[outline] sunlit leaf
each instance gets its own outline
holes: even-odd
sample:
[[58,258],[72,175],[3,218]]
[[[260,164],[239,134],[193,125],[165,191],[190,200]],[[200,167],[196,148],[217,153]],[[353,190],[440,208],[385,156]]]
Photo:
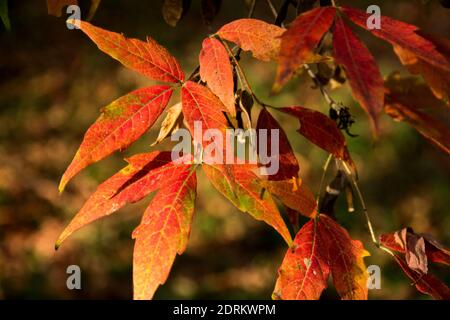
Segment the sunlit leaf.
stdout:
[[[138,72],[154,80],[174,83],[183,81],[184,75],[178,62],[164,47],[160,45],[153,39],[148,36],[146,42],[137,39],[129,38],[125,38],[123,35],[96,27],[85,21],[79,21],[81,30],[104,52],[120,62],[126,67]],[[75,20],[68,20],[68,23],[75,24]]]
[[134,300],[151,299],[159,285],[165,282],[177,254],[182,254],[187,246],[194,210],[194,205],[196,194],[196,179],[195,166],[184,168],[177,177],[173,179],[171,184],[161,188],[146,210],[141,223],[134,231],[135,246],[133,256],[133,268]]
[[200,64],[200,74],[202,81],[206,82],[211,91],[218,96],[231,114],[231,115],[235,115],[235,109],[234,86],[233,74],[229,56],[226,49],[219,40],[212,38],[206,38],[203,42],[199,58]]
[[279,58],[279,64],[273,89],[275,92],[280,90],[289,80],[295,72],[315,54],[314,50],[317,46],[319,42],[332,25],[336,11],[335,7],[319,7],[304,13],[298,16],[282,36]]
[[164,109],[170,99],[173,89],[169,86],[154,86],[136,90],[118,99],[102,109],[102,114],[92,126],[88,129],[80,146],[74,158],[64,174],[61,180],[59,188],[61,192],[69,180],[85,167],[104,158],[117,150],[124,150],[141,136],[152,126]]
[[255,19],[240,19],[231,22],[221,27],[217,33],[221,38],[237,44],[244,50],[248,51],[252,51],[254,57],[263,61],[277,60],[280,49],[281,36],[285,31],[285,29],[263,21]]

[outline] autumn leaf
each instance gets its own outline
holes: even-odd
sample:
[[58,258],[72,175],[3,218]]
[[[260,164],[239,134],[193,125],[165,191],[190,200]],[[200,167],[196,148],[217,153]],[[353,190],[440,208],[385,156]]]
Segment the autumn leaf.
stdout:
[[[138,39],[126,38],[123,35],[96,27],[85,21],[79,21],[81,30],[104,52],[120,62],[126,67],[140,73],[149,78],[154,80],[173,83],[182,82],[184,79],[184,74],[177,60],[162,46],[157,43],[154,39],[147,37],[147,41],[145,42]],[[75,20],[68,20],[68,23],[75,24]]]
[[[284,180],[298,177],[299,165],[293,150],[286,134],[282,128],[276,120],[266,109],[262,109],[259,115],[256,128],[261,136],[261,129],[266,129],[267,134],[271,132],[271,130],[278,130],[279,134],[278,144],[279,164],[279,169],[276,174],[267,176],[269,180]],[[272,150],[271,139],[268,138],[266,147],[267,149],[267,154],[275,154]]]
[[257,220],[264,221],[275,229],[284,239],[289,246],[293,243],[289,232],[278,210],[276,205],[271,196],[263,187],[261,181],[253,171],[258,167],[248,164],[237,164],[223,165],[217,164],[213,165],[203,164],[202,168],[209,180],[215,188],[234,204],[237,208],[246,213],[248,213]]
[[379,70],[377,63],[367,48],[357,37],[345,23],[341,17],[337,17],[333,33],[333,45],[334,49],[333,53],[336,63],[343,65],[352,90],[353,95],[369,115],[374,132],[378,134],[378,117],[384,106],[384,94],[385,92],[383,79]]
[[265,180],[261,181],[262,186],[268,190],[268,192],[280,200],[285,206],[298,212],[307,217],[314,218],[317,214],[317,204],[313,194],[308,187],[303,184],[299,178],[293,178],[289,180],[281,180],[277,181]]
[[430,97],[434,98],[431,92],[425,88],[419,87],[424,96],[420,96],[416,99],[414,98],[415,94],[408,94],[408,92],[413,92],[419,88],[414,84],[408,88],[398,86],[397,83],[405,83],[406,80],[395,74],[388,78],[385,84],[389,90],[386,96],[386,104],[384,109],[387,114],[397,121],[404,121],[408,123],[416,129],[422,135],[445,152],[450,154],[450,131],[446,125],[420,110],[424,101],[429,103],[432,99],[428,101],[423,97]]
[[428,63],[411,52],[399,46],[394,45],[394,51],[397,55],[402,63],[412,74],[421,74],[429,86],[435,96],[439,99],[446,101],[447,106],[450,106],[449,96],[450,90],[450,74],[446,71],[436,67]]
[[209,88],[188,80],[182,88],[181,96],[182,104],[182,109],[185,120],[192,135],[194,135],[194,121],[201,121],[203,128],[202,127],[203,132],[209,129],[216,129],[224,132],[227,127],[227,122],[223,112],[226,112],[226,108],[220,100]]
[[153,124],[163,111],[171,97],[173,89],[169,86],[154,86],[136,90],[118,99],[102,109],[102,114],[92,126],[88,129],[80,146],[74,158],[61,179],[59,189],[62,193],[67,182],[85,167],[104,158],[117,150],[121,150],[125,149],[147,131]]
[[98,186],[97,189],[89,198],[81,209],[62,233],[56,243],[57,249],[65,239],[77,230],[97,219],[110,215],[128,203],[133,203],[140,200],[151,192],[156,190],[172,183],[174,179],[179,176],[180,172],[191,166],[187,162],[188,158],[182,159],[176,163],[172,162],[171,157],[171,152],[162,152],[157,151],[150,153],[139,154],[125,160],[130,164]]
[[280,50],[281,36],[285,31],[285,29],[272,24],[267,23],[263,21],[255,19],[238,19],[227,24],[221,27],[217,33],[221,38],[237,44],[239,46],[246,51],[252,51],[254,57],[263,61],[277,60]]
[[[427,256],[418,258],[426,263],[428,260],[433,262],[445,264],[450,266],[450,251],[445,248],[439,243],[428,235],[416,234],[412,228],[405,228],[394,233],[384,234],[380,235],[380,243],[387,248],[396,251],[406,254],[405,260],[410,268],[416,271],[422,271],[422,273],[426,273],[427,268],[417,270],[414,265],[409,257],[411,255],[416,256],[419,254]],[[420,252],[417,252],[415,244],[420,242],[425,244],[420,248]]]
[[351,239],[347,231],[328,216],[322,214],[304,225],[297,235],[294,241],[294,249],[288,249],[279,271],[279,277],[272,297],[280,299],[319,299],[323,290],[327,287],[327,280],[330,273],[335,287],[342,300],[366,300],[368,296],[367,280],[368,276],[363,258],[369,255],[360,241]]
[[279,55],[279,63],[273,88],[274,93],[279,91],[289,80],[299,67],[308,62],[309,59],[315,55],[314,50],[324,35],[330,28],[333,22],[336,12],[335,7],[319,7],[304,13],[298,16],[281,38],[281,45]]
[[367,21],[370,15],[363,11],[356,9],[343,6],[341,9],[348,17],[352,21],[359,26],[368,30],[374,35],[394,45],[397,45],[413,53],[422,59],[435,66],[435,67],[450,71],[450,63],[440,52],[436,50],[436,46],[431,42],[418,34],[419,28],[413,25],[387,17],[381,15],[381,29],[368,29],[367,25]]
[[151,144],[151,146],[155,146],[161,142],[173,132],[177,129],[182,121],[182,106],[181,102],[179,102],[167,109],[166,116],[163,121],[157,138],[154,143]]
[[203,41],[202,48],[199,59],[200,63],[200,74],[202,81],[206,82],[211,91],[218,96],[232,116],[235,116],[234,82],[233,77],[232,66],[226,49],[219,40],[212,38],[208,38]]
[[299,133],[316,145],[337,157],[345,161],[351,162],[350,156],[347,149],[345,138],[342,133],[338,128],[335,122],[325,115],[317,111],[298,106],[291,107],[288,107],[277,109],[297,118],[300,123]]
[[294,239],[294,248],[288,249],[278,273],[278,277],[272,297],[273,299],[292,300],[318,300],[326,287],[330,271],[328,252],[323,239],[321,239],[321,233],[317,231],[317,226],[314,220],[311,220],[303,226]]
[[403,258],[393,255],[396,261],[403,271],[412,281],[418,291],[431,296],[436,299],[443,300],[450,300],[450,289],[443,283],[432,275],[430,274],[421,274],[409,268],[407,264]]
[[134,300],[151,299],[159,285],[165,283],[177,254],[182,254],[187,246],[194,210],[194,204],[196,196],[196,181],[195,166],[184,168],[180,175],[173,179],[172,183],[160,189],[146,210],[141,223],[134,231],[132,236],[135,240],[135,246],[133,256],[133,268]]

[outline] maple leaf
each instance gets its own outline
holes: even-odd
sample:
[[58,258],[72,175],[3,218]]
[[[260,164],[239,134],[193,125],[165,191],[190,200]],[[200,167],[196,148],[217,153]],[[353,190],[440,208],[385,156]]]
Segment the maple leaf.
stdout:
[[327,287],[327,277],[331,274],[335,288],[343,300],[366,300],[368,295],[367,281],[368,277],[363,258],[369,255],[360,241],[352,240],[347,231],[328,216],[322,214],[304,225],[295,238],[293,249],[288,249],[279,271],[279,276],[274,290],[273,297],[279,299],[319,299],[323,290]]
[[[261,129],[266,129],[268,133],[272,130],[278,130],[279,132],[278,148],[279,160],[279,169],[276,174],[267,176],[269,180],[284,180],[298,177],[299,168],[299,164],[285,132],[273,116],[264,108],[259,114],[256,128],[259,133]],[[267,154],[274,154],[271,145],[271,139],[267,139]]]
[[191,133],[194,136],[194,121],[201,121],[203,126],[202,130],[205,131],[209,129],[217,129],[224,132],[228,125],[225,117],[223,113],[226,112],[226,108],[220,100],[209,88],[191,81],[187,81],[182,88],[181,95],[183,116]]
[[[102,29],[84,21],[78,21],[82,31],[104,52],[120,62],[126,67],[144,75],[149,78],[154,80],[173,83],[182,82],[184,79],[184,74],[178,61],[162,46],[153,39],[148,36],[146,42],[137,39],[127,38],[120,34]],[[71,19],[67,22],[75,25],[75,20]]]
[[177,163],[172,162],[171,157],[171,152],[162,152],[156,151],[154,152],[135,155],[127,159],[128,165],[117,173],[102,183],[86,202],[62,233],[56,243],[57,249],[65,239],[77,230],[97,219],[110,215],[128,203],[133,203],[140,200],[151,192],[163,187],[172,183],[177,176],[184,170],[189,167],[187,155]]
[[239,46],[246,51],[252,51],[254,57],[263,61],[277,60],[279,55],[281,39],[280,38],[285,31],[285,29],[263,21],[255,19],[238,19],[227,24],[221,27],[217,33],[221,38],[237,44]]
[[232,66],[226,49],[219,40],[212,38],[208,38],[203,41],[202,48],[199,59],[200,63],[200,74],[202,81],[206,82],[211,91],[218,96],[231,114],[233,116],[235,116],[234,84]]
[[172,94],[173,90],[170,86],[154,86],[136,90],[118,99],[102,109],[102,114],[92,126],[87,131],[81,144],[74,158],[62,177],[59,188],[61,193],[68,181],[80,171],[89,165],[102,159],[109,155],[115,151],[125,149],[140,137],[152,126],[164,109],[169,101]]
[[[412,228],[405,228],[394,233],[384,234],[380,235],[380,243],[389,249],[404,253],[406,254],[405,260],[410,268],[416,271],[422,271],[422,273],[427,273],[427,267],[420,269],[415,268],[414,264],[415,260],[410,263],[411,259],[407,256],[413,255],[414,256],[423,255],[416,260],[427,262],[428,259],[433,262],[445,264],[450,266],[450,251],[445,248],[439,243],[428,235],[420,234],[416,234]],[[419,242],[423,243],[419,253],[417,250],[415,244]]]
[[274,93],[278,91],[285,85],[300,66],[305,63],[314,56],[314,50],[323,36],[330,28],[333,22],[336,12],[335,7],[319,7],[304,13],[298,16],[281,38],[281,45],[279,55],[279,63],[273,88]]
[[450,63],[440,52],[436,50],[436,46],[431,42],[418,34],[419,28],[413,25],[384,16],[381,16],[381,29],[368,29],[367,24],[370,14],[360,10],[343,6],[341,9],[347,16],[352,21],[359,26],[368,30],[374,35],[394,45],[397,45],[410,51],[422,59],[435,66],[435,67],[450,71]]
[[196,176],[195,172],[196,166],[186,167],[172,182],[159,190],[144,213],[141,224],[135,229],[132,236],[135,240],[135,246],[133,256],[133,269],[134,299],[140,300],[145,299],[151,299],[159,285],[165,283],[177,253],[182,254],[186,248],[193,216],[196,193]]
[[325,115],[317,111],[298,106],[291,107],[279,108],[278,110],[296,117],[300,121],[300,126],[298,132],[313,143],[336,157],[348,162],[352,163],[348,150],[347,150],[345,138],[342,133],[338,128],[335,122]]
[[395,255],[394,256],[395,260],[404,272],[413,282],[418,291],[431,296],[436,299],[445,300],[450,300],[450,289],[443,283],[430,274],[422,274],[410,269],[404,259]]
[[215,188],[234,204],[237,208],[246,213],[248,213],[257,220],[264,221],[275,229],[284,239],[288,245],[291,245],[292,239],[283,219],[278,210],[276,205],[271,196],[264,188],[259,177],[253,172],[258,169],[256,165],[245,164],[223,165],[217,164],[213,165],[203,164],[202,168],[209,180]]
[[333,33],[333,45],[334,49],[333,53],[336,63],[343,65],[352,90],[353,96],[361,105],[369,115],[374,132],[378,134],[378,117],[384,106],[384,94],[385,92],[383,79],[380,72],[377,64],[370,52],[345,23],[341,17],[337,17]]

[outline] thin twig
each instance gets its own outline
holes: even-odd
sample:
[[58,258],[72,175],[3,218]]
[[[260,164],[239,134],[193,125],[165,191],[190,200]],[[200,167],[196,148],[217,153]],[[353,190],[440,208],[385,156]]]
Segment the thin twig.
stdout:
[[327,158],[327,159],[323,167],[323,171],[320,183],[318,192],[316,198],[317,205],[319,203],[319,199],[322,192],[324,182],[326,174],[327,171],[333,157],[333,156],[331,153]]

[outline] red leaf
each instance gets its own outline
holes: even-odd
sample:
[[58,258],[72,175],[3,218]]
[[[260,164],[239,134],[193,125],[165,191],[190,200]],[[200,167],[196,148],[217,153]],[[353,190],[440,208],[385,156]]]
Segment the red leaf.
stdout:
[[118,99],[102,109],[102,114],[92,126],[87,131],[81,144],[74,158],[62,177],[59,188],[61,193],[68,181],[80,171],[89,165],[98,161],[118,150],[124,150],[141,136],[153,125],[168,103],[173,91],[172,87],[166,86],[155,86],[136,90]]
[[317,111],[298,106],[281,108],[279,110],[295,117],[299,120],[300,124],[298,131],[301,134],[313,143],[326,151],[343,160],[351,162],[350,156],[347,149],[345,138],[342,133],[337,127],[336,123],[325,115]]
[[277,60],[280,49],[281,36],[285,31],[285,29],[272,24],[267,23],[263,21],[255,19],[240,19],[231,22],[223,26],[217,33],[221,38],[237,44],[245,51],[252,51],[255,58],[264,61]]
[[181,94],[183,115],[190,131],[194,136],[194,121],[201,121],[203,126],[202,130],[204,132],[209,129],[217,129],[224,132],[227,127],[227,122],[223,112],[226,112],[225,107],[218,97],[208,88],[204,86],[188,80],[183,87]]
[[194,205],[196,194],[196,180],[195,167],[187,167],[170,184],[161,189],[153,199],[145,212],[141,223],[133,233],[135,244],[133,259],[133,269],[134,299],[151,299],[159,285],[166,281],[177,253],[182,254],[186,247],[189,236],[194,210]]
[[[164,47],[160,45],[153,39],[148,36],[146,42],[136,39],[130,38],[126,39],[123,35],[96,27],[85,21],[80,21],[81,30],[86,34],[97,44],[98,48],[120,62],[126,67],[138,72],[149,78],[154,80],[174,83],[184,81],[184,74],[178,62]],[[67,22],[74,24],[74,19]]]
[[288,250],[279,271],[279,275],[273,297],[283,299],[319,299],[322,292],[326,287],[328,277],[331,271],[334,285],[342,299],[363,300],[367,299],[368,295],[367,281],[368,277],[363,259],[368,253],[363,247],[360,241],[352,240],[347,231],[326,215],[321,214],[318,218],[307,223],[299,232],[294,241],[294,248]]
[[[441,263],[450,266],[450,252],[435,240],[426,235],[414,233],[413,228],[405,228],[400,231],[394,233],[386,234],[382,234],[380,237],[380,241],[382,245],[388,248],[402,253],[407,253],[412,251],[408,245],[412,241],[408,240],[412,238],[418,239],[422,239],[425,243],[425,250],[426,256],[429,260],[437,263]],[[411,269],[413,267],[410,265]]]
[[385,112],[395,120],[398,121],[406,121],[417,130],[422,135],[444,151],[450,155],[450,131],[447,126],[426,114],[397,100],[395,96],[388,94],[386,98]]
[[219,97],[230,113],[235,116],[234,82],[231,63],[227,52],[225,48],[219,40],[212,38],[208,38],[203,41],[202,49],[200,53],[200,75],[202,80],[206,82],[211,91]]
[[144,154],[139,154],[127,159],[129,165],[102,183],[97,189],[89,198],[81,209],[62,233],[57,241],[56,248],[69,236],[77,230],[93,221],[111,214],[118,210],[128,203],[133,203],[140,200],[151,192],[163,187],[171,184],[178,175],[190,165],[171,162],[171,152],[163,152],[155,151],[155,152]]
[[431,296],[436,299],[445,300],[450,300],[450,289],[443,283],[437,279],[433,275],[427,274],[421,274],[416,272],[408,267],[407,263],[401,258],[396,255],[394,257],[396,261],[404,272],[413,282],[418,291]]
[[282,36],[280,53],[279,58],[279,64],[273,90],[277,91],[288,82],[288,81],[300,66],[305,63],[314,56],[314,50],[324,35],[332,25],[336,12],[335,7],[319,7],[304,13],[298,16],[286,32]]
[[375,133],[378,133],[378,117],[384,106],[384,93],[385,91],[382,77],[377,64],[370,52],[366,47],[353,33],[341,17],[338,17],[333,32],[333,38],[334,56],[336,63],[343,65],[345,69],[354,97],[361,105],[369,115]]
[[251,215],[257,220],[264,221],[275,229],[284,239],[289,246],[293,243],[289,232],[278,210],[276,205],[271,196],[264,188],[259,177],[252,171],[257,170],[257,166],[246,164],[224,165],[212,165],[202,164],[203,170],[214,187],[235,205],[238,209]]
[[418,27],[384,16],[381,17],[381,29],[377,29],[369,30],[367,27],[367,21],[370,15],[363,11],[347,7],[342,7],[343,12],[355,23],[361,27],[367,29],[374,35],[394,45],[397,45],[410,51],[429,63],[437,67],[450,71],[450,64],[442,54],[436,50],[436,47],[433,43],[416,33],[419,29]]
[[[279,169],[277,173],[268,177],[269,180],[284,180],[298,177],[299,165],[289,141],[287,135],[278,123],[266,109],[263,109],[260,113],[258,119],[256,127],[259,133],[261,129],[267,129],[267,133],[271,130],[279,130]],[[267,154],[273,154],[272,149],[271,143],[271,139],[267,139]]]
[[288,249],[278,273],[278,277],[273,294],[273,299],[294,300],[318,300],[326,287],[330,271],[328,255],[327,249],[321,236],[320,232],[317,232],[314,220],[311,220],[303,226],[294,239],[294,248]]

